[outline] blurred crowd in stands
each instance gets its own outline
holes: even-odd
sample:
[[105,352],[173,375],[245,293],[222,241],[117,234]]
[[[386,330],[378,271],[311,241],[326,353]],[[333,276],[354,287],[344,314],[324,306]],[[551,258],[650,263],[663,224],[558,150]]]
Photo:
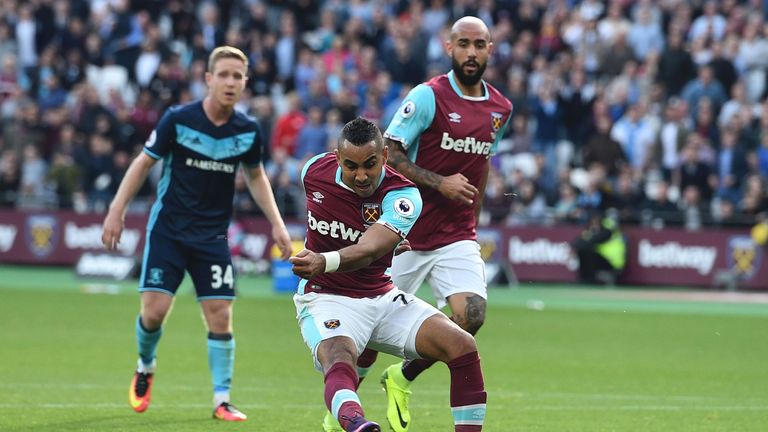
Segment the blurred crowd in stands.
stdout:
[[[495,49],[485,77],[514,103],[514,116],[494,158],[481,223],[517,224],[583,222],[594,209],[616,208],[623,222],[654,226],[677,225],[695,229],[703,225],[753,224],[756,215],[768,209],[768,27],[766,1],[628,0],[324,0],[215,0],[0,0],[0,207],[24,209],[72,209],[79,212],[104,212],[131,160],[168,106],[202,98],[206,91],[204,77],[208,52],[222,43],[242,48],[250,59],[249,84],[237,109],[256,117],[268,139],[268,170],[280,207],[287,217],[303,217],[299,171],[305,159],[332,146],[342,125],[359,114],[386,128],[404,95],[416,84],[451,69],[442,47],[454,19],[475,14],[490,25]],[[130,211],[147,212],[159,175],[157,171],[139,194]],[[256,211],[242,179],[237,179],[236,211],[249,214]]]

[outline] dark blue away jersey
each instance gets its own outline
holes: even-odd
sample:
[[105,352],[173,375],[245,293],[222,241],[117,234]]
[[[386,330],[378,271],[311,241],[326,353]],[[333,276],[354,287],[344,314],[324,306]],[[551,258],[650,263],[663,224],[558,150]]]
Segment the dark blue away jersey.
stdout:
[[232,213],[235,175],[241,162],[246,168],[256,166],[261,162],[263,138],[255,120],[235,110],[227,123],[217,127],[206,117],[201,101],[168,108],[145,144],[144,151],[150,157],[163,160],[163,172],[157,188],[157,198],[150,213],[147,229],[170,237],[196,241],[205,241],[225,236]]

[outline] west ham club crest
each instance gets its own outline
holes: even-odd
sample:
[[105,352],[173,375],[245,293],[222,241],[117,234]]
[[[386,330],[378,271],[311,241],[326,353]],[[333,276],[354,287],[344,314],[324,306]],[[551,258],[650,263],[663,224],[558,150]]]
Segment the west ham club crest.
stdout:
[[363,203],[361,208],[363,220],[364,224],[369,225],[373,224],[377,222],[381,214],[380,207],[380,203]]

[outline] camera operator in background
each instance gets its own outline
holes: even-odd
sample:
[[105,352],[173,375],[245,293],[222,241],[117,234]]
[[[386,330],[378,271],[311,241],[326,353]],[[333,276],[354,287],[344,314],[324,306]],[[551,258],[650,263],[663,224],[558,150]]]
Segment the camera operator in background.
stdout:
[[625,267],[626,263],[626,241],[618,226],[616,219],[610,216],[606,216],[601,212],[597,211],[590,214],[586,227],[579,237],[573,240],[571,244],[573,259],[578,261],[577,268],[580,282],[588,284],[600,284],[613,285]]

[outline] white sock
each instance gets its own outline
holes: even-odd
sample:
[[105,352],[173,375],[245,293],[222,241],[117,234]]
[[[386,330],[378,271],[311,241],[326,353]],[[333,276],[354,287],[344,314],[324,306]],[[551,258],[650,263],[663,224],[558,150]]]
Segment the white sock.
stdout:
[[214,395],[213,400],[214,408],[219,406],[220,405],[225,402],[229,403],[230,399],[230,395],[229,392],[215,392]]
[[140,357],[137,362],[137,372],[142,373],[151,373],[153,374],[155,372],[157,363],[156,359],[153,359],[152,363],[149,365],[145,365],[141,359]]

